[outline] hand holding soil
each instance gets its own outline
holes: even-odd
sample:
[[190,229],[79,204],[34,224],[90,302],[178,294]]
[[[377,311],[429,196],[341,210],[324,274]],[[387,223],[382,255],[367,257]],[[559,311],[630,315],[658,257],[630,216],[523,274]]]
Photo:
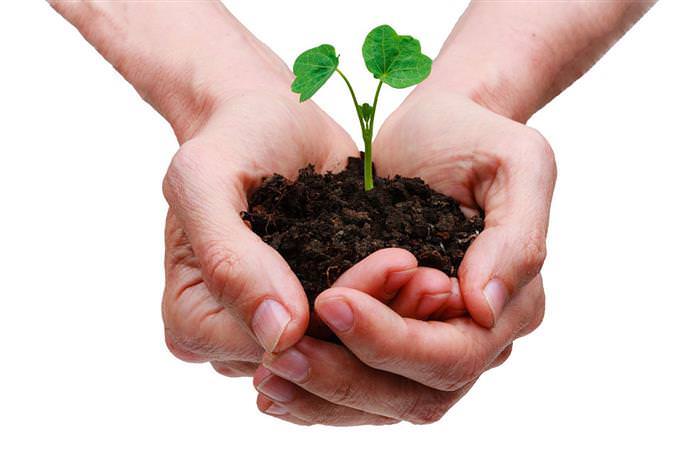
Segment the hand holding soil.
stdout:
[[[298,424],[354,425],[436,421],[471,388],[483,372],[506,361],[514,340],[539,326],[545,305],[540,269],[544,259],[549,209],[556,173],[551,149],[541,135],[521,123],[582,74],[650,5],[643,2],[610,2],[605,4],[473,2],[433,63],[421,53],[418,41],[383,27],[369,50],[384,52],[397,66],[384,66],[387,58],[368,58],[367,67],[380,80],[373,104],[359,104],[352,94],[368,157],[372,154],[378,178],[374,189],[370,159],[365,160],[363,184],[367,209],[356,211],[334,196],[328,218],[357,223],[349,228],[381,231],[379,247],[361,246],[334,268],[308,265],[305,271],[327,276],[323,285],[302,284],[282,255],[289,253],[280,239],[301,224],[278,224],[272,234],[268,209],[277,209],[278,194],[249,213],[249,197],[274,173],[292,181],[310,163],[318,174],[343,171],[350,157],[358,157],[357,147],[342,129],[311,101],[300,104],[289,88],[294,78],[287,66],[216,1],[167,5],[159,2],[51,2],[171,124],[181,145],[171,164],[162,187],[168,202],[163,316],[168,347],[179,359],[210,363],[225,376],[254,376],[259,408],[270,415]],[[372,142],[377,97],[383,82],[397,88],[420,82],[431,70],[432,74],[390,117]],[[308,78],[292,86],[304,99],[312,95],[329,77],[327,61],[337,66],[335,50],[320,45],[305,68]],[[400,238],[391,207],[411,212],[411,232]],[[317,250],[318,262],[330,263],[337,256],[309,240],[309,250]],[[444,208],[444,215],[424,214],[428,201]],[[293,186],[279,178],[270,188],[285,190]],[[334,229],[330,243],[342,235],[343,227]],[[312,220],[315,210],[297,209]],[[319,293],[311,314],[309,297]],[[327,181],[335,177],[323,176],[309,181]],[[281,252],[265,243],[250,226]],[[318,198],[313,209],[324,209]]]
[[484,228],[468,249],[458,270],[462,295],[467,311],[478,324],[491,328],[501,315],[507,300],[521,288],[536,277],[545,259],[545,241],[551,200],[556,177],[556,168],[553,153],[547,141],[535,130],[489,111],[467,98],[453,93],[442,93],[441,87],[426,81],[413,92],[398,110],[387,119],[375,142],[375,165],[386,175],[421,176],[433,188],[457,200],[468,214],[484,212]]

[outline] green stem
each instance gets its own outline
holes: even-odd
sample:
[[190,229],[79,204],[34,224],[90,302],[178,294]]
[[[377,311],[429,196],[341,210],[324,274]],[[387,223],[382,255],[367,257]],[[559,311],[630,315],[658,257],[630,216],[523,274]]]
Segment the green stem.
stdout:
[[382,86],[383,85],[383,81],[381,80],[378,85],[374,97],[374,99],[370,121],[370,125],[369,127],[371,132],[371,136],[372,136],[374,123],[375,115],[377,107],[377,103],[379,94]]
[[345,82],[350,92],[355,108],[360,124],[364,146],[364,184],[365,192],[374,189],[372,166],[372,142],[374,127],[375,115],[379,93],[383,84],[382,79],[378,85],[374,97],[370,119],[367,120],[363,117],[361,108],[357,100],[354,90],[346,76],[336,67],[336,71],[340,75]]
[[340,75],[345,82],[350,92],[360,124],[363,136],[363,134],[367,126],[364,122],[363,117],[361,113],[361,109],[359,105],[353,89],[349,81],[345,75],[336,67],[336,71]]
[[375,114],[376,113],[378,97],[383,83],[382,79],[378,85],[375,93],[373,103],[370,120],[368,122],[368,127],[362,130],[365,148],[364,155],[364,185],[365,191],[372,190],[374,186],[373,182],[372,161],[372,141],[374,128]]

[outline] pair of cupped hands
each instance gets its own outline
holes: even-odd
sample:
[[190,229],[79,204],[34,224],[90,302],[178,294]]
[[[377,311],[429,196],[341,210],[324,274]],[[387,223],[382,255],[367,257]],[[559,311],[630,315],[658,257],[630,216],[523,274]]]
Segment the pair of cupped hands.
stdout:
[[[167,345],[178,358],[192,362],[210,362],[219,373],[229,377],[252,376],[258,393],[257,406],[261,411],[292,423],[342,425],[389,424],[404,420],[418,424],[437,421],[469,390],[482,373],[506,361],[514,340],[534,330],[543,319],[544,295],[540,271],[544,258],[549,209],[556,173],[551,149],[541,135],[524,125],[490,111],[466,97],[445,88],[436,62],[431,77],[416,88],[386,121],[374,143],[374,161],[379,175],[420,176],[434,189],[456,198],[467,213],[485,212],[485,229],[469,248],[455,279],[435,269],[419,267],[415,257],[403,249],[382,249],[356,264],[316,299],[312,314],[303,288],[283,258],[248,228],[239,215],[247,208],[248,194],[274,172],[291,178],[311,162],[319,172],[342,170],[349,156],[358,156],[357,147],[346,132],[311,101],[300,103],[290,89],[293,74],[267,49],[259,48],[248,57],[254,69],[240,84],[223,89],[220,95],[202,100],[202,122],[177,118],[187,137],[170,165],[163,187],[169,206],[166,231],[166,287],[162,301]],[[305,335],[312,316],[318,316],[340,340],[341,345]]]

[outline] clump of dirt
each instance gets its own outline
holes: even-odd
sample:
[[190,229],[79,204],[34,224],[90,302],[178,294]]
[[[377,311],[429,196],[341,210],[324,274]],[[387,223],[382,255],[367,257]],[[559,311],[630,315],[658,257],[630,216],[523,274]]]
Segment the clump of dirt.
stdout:
[[317,174],[312,165],[300,170],[298,179],[292,182],[280,175],[270,176],[250,197],[249,210],[241,216],[263,240],[279,252],[286,260],[301,282],[311,304],[319,293],[326,289],[348,268],[379,249],[390,247],[398,247],[408,250],[418,259],[419,265],[436,268],[454,277],[467,249],[483,228],[483,217],[466,218],[455,200],[430,188],[419,178],[396,177],[388,179],[375,177],[373,190],[366,192],[363,186],[362,160],[357,158],[350,158],[346,169],[338,174]]

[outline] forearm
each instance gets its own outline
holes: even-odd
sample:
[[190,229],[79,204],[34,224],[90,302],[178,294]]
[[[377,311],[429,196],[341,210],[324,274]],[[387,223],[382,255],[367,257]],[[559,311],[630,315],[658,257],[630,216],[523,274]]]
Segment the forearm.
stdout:
[[473,1],[455,26],[435,62],[432,75],[425,85],[447,88],[465,95],[496,112],[523,122],[582,75],[653,5],[654,1],[622,1],[578,1],[556,2],[528,1]]
[[218,2],[80,2],[53,0],[51,5],[79,30],[82,35],[128,80],[140,94],[147,101],[169,121],[181,142],[190,138],[218,101],[240,91],[251,89],[272,89],[272,73],[282,86],[290,83],[290,74],[285,65],[274,54],[255,38]]

